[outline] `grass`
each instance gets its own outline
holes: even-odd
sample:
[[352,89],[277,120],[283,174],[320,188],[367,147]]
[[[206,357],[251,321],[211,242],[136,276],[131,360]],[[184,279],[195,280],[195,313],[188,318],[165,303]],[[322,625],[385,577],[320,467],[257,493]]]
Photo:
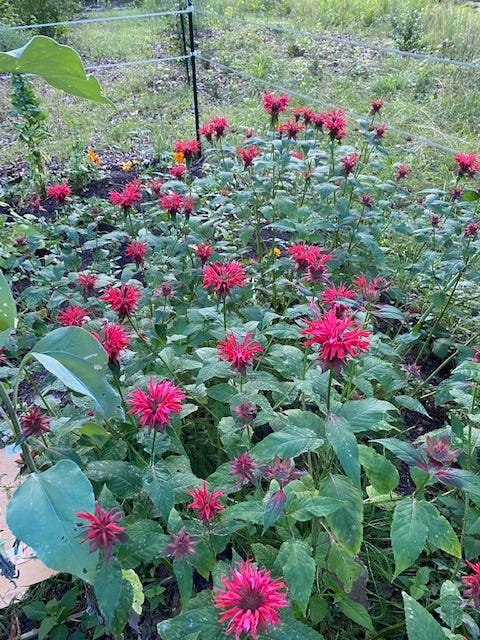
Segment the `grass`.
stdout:
[[[392,56],[298,35],[292,35],[199,15],[196,39],[201,55],[247,73],[260,80],[273,82],[363,115],[368,112],[370,97],[385,99],[384,119],[389,124],[465,152],[476,152],[480,111],[478,100],[478,72]],[[99,70],[96,74],[108,94],[119,108],[115,111],[63,96],[38,81],[36,85],[49,115],[48,122],[53,135],[50,151],[59,161],[68,158],[74,139],[80,139],[104,153],[151,156],[165,149],[178,137],[194,137],[194,125],[191,89],[186,84],[183,63],[174,62]],[[279,2],[198,0],[197,7],[224,15],[283,25],[289,28],[359,39],[365,42],[395,47],[412,40],[417,49],[438,55],[474,61],[480,44],[480,15],[470,8],[448,2],[377,0],[283,0]],[[66,35],[66,42],[78,50],[86,66],[182,54],[178,20],[172,18],[147,19],[73,26]],[[210,116],[220,114],[246,126],[267,122],[260,106],[260,95],[269,87],[220,71],[215,65],[199,62],[198,73],[202,121]],[[450,155],[397,138],[397,148],[412,151],[412,165],[418,173],[434,171],[444,180],[449,179]],[[3,162],[13,161],[21,152],[16,144],[12,124],[5,115],[0,120],[3,132]],[[3,115],[9,111],[8,84],[3,80],[0,86],[0,108]],[[170,9],[164,0],[125,13]],[[120,12],[101,12],[106,17]],[[310,107],[320,110],[320,105],[312,103]]]

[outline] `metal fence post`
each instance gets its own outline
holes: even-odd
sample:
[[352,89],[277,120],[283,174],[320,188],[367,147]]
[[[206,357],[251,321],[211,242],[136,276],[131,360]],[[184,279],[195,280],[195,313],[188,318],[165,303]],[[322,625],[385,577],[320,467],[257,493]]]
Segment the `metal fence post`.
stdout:
[[187,0],[187,9],[189,33],[191,70],[192,74],[192,83],[194,106],[196,137],[199,144],[201,144],[199,131],[200,125],[198,95],[196,72],[196,58],[193,21],[193,5],[192,0]]
[[[187,56],[187,50],[186,33],[185,26],[184,13],[180,13],[179,18],[180,18],[180,22],[182,41],[182,45],[183,53],[185,57],[185,67],[187,79],[187,83],[190,84],[190,79],[189,64]],[[179,8],[181,9],[181,5]]]

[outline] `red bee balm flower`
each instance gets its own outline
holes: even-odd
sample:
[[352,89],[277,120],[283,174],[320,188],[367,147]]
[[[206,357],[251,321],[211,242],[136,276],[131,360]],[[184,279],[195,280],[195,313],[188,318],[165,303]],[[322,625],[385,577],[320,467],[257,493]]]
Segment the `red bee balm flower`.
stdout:
[[185,560],[186,555],[194,555],[195,553],[194,547],[196,543],[196,539],[188,534],[184,525],[179,531],[178,534],[171,533],[172,542],[166,545],[165,549],[166,553],[181,562]]
[[109,365],[118,365],[120,361],[120,353],[130,345],[130,333],[123,327],[114,323],[105,323],[103,326],[103,341],[97,333],[92,332],[92,334],[102,345],[108,356],[109,360]]
[[263,95],[262,102],[264,109],[270,114],[271,120],[271,125],[274,126],[278,121],[278,117],[279,113],[285,111],[290,102],[289,96],[285,95],[278,97],[271,93],[267,93]]
[[132,208],[134,203],[141,201],[142,197],[141,192],[141,186],[139,181],[136,179],[131,182],[126,184],[122,192],[120,192],[113,190],[109,192],[109,200],[112,205],[118,205],[122,210],[126,210]]
[[147,255],[147,250],[148,244],[145,242],[133,241],[128,244],[125,252],[125,256],[131,258],[138,268],[144,261],[145,256]]
[[179,194],[173,193],[162,196],[159,201],[159,205],[169,213],[172,217],[181,211],[185,204],[184,200]]
[[95,515],[87,512],[81,513],[76,513],[76,516],[89,521],[89,524],[82,525],[87,531],[81,542],[89,541],[89,550],[91,553],[101,548],[103,551],[106,562],[110,560],[112,556],[112,544],[126,542],[125,528],[118,524],[122,516],[121,512],[114,509],[107,511],[102,508],[96,500],[95,505]]
[[282,624],[277,611],[289,605],[286,596],[287,586],[279,579],[272,579],[268,570],[252,567],[250,559],[243,563],[237,563],[237,568],[230,568],[230,578],[222,577],[221,582],[224,588],[219,588],[213,597],[214,607],[224,610],[219,619],[219,623],[230,622],[225,635],[235,634],[236,640],[244,633],[246,638],[257,639],[257,633],[268,633],[269,625],[274,626]]
[[203,480],[203,486],[187,491],[187,494],[194,498],[193,502],[187,505],[187,508],[193,509],[198,512],[198,518],[202,521],[204,525],[211,521],[215,518],[217,512],[225,509],[218,501],[218,498],[224,494],[224,490],[214,491],[210,494],[208,494],[207,484]]
[[211,256],[213,251],[211,246],[207,243],[206,243],[196,245],[195,249],[195,253],[197,257],[204,266],[208,260]]
[[185,394],[169,380],[158,381],[151,377],[147,384],[147,394],[137,386],[126,401],[132,407],[129,411],[129,413],[138,415],[140,424],[154,430],[160,432],[164,432],[171,419],[171,414],[178,413],[182,410],[181,402],[185,399]]
[[360,155],[356,153],[349,155],[341,158],[343,172],[348,176],[349,174],[353,172],[360,158]]
[[258,466],[248,452],[241,453],[234,460],[229,462],[230,470],[229,475],[237,476],[236,486],[240,487],[244,481],[255,483],[254,473]]
[[191,159],[194,155],[200,151],[200,147],[198,141],[194,139],[191,139],[186,141],[179,140],[174,143],[174,152],[179,153],[183,153],[186,160]]
[[65,310],[59,313],[57,317],[57,323],[63,326],[75,326],[80,327],[88,316],[88,312],[80,307],[76,306],[68,306]]
[[263,348],[254,340],[250,340],[252,334],[248,331],[240,344],[234,334],[227,334],[225,340],[218,342],[218,351],[220,359],[230,362],[233,368],[237,370],[241,375],[246,376],[246,367],[252,365],[253,360],[257,359],[256,354],[263,352]]
[[22,429],[22,437],[25,439],[31,436],[38,436],[45,432],[50,432],[49,428],[50,418],[41,414],[39,406],[35,406],[21,417],[20,422]]
[[169,169],[169,174],[176,178],[176,179],[181,180],[187,170],[187,168],[185,164],[180,164],[174,166]]
[[354,320],[347,316],[338,319],[335,309],[331,309],[324,314],[323,318],[319,317],[312,321],[307,321],[308,327],[301,330],[300,334],[313,336],[303,343],[309,345],[318,344],[320,348],[320,357],[323,362],[323,368],[339,370],[348,356],[357,356],[360,352],[367,351],[370,342],[366,339],[370,336],[369,332],[357,326]]
[[288,139],[296,140],[298,133],[299,133],[306,128],[302,125],[301,125],[294,121],[288,121],[278,127],[278,131],[281,135],[285,134]]
[[480,171],[480,162],[478,157],[474,154],[466,154],[460,153],[455,156],[454,159],[458,166],[458,174],[461,176],[465,176],[469,178],[473,178],[478,171]]
[[237,154],[241,156],[244,164],[244,168],[248,168],[248,167],[252,166],[254,158],[259,156],[259,152],[256,146],[252,145],[247,149],[241,148],[237,149]]
[[77,278],[77,284],[83,287],[85,291],[85,294],[92,292],[94,288],[97,281],[97,276],[93,274],[89,274],[85,272],[80,272]]
[[371,100],[370,101],[371,108],[370,112],[370,115],[374,115],[380,112],[381,109],[385,102],[381,99],[373,99]]
[[72,193],[71,189],[67,183],[63,182],[58,184],[52,185],[47,189],[47,196],[55,200],[59,204],[64,204],[69,197],[70,197]]
[[296,244],[291,247],[287,248],[287,252],[289,253],[296,264],[296,269],[301,270],[307,269],[309,265],[315,262],[321,255],[321,250],[317,246],[313,245]]
[[139,292],[139,288],[122,283],[120,287],[116,288],[112,286],[108,287],[100,298],[100,300],[106,302],[118,315],[121,322],[126,316],[131,315],[138,305],[138,303],[142,296]]
[[203,272],[203,286],[206,288],[213,287],[218,295],[225,296],[230,293],[234,286],[241,287],[246,286],[246,275],[244,269],[240,263],[234,261],[226,263],[215,263],[205,266]]
[[468,597],[473,599],[474,606],[477,608],[480,607],[480,561],[475,564],[468,561],[466,562],[470,568],[474,573],[474,575],[461,577],[462,584],[466,587],[464,591],[464,597]]
[[347,122],[345,112],[341,109],[337,109],[333,108],[327,113],[320,114],[324,126],[327,130],[332,141],[336,139],[339,143],[346,135],[346,126]]

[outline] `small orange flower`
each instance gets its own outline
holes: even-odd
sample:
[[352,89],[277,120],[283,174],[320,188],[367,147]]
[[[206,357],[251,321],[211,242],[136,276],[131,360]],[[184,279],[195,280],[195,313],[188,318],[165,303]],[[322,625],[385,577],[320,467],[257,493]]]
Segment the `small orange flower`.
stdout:
[[280,257],[282,252],[281,251],[278,247],[274,247],[273,250],[273,255],[276,257]]
[[89,161],[93,164],[100,165],[101,161],[99,156],[91,149],[90,148],[87,152],[87,156]]
[[185,159],[184,153],[180,151],[178,152],[174,152],[173,157],[175,163],[179,164],[183,164]]
[[128,171],[132,168],[133,164],[133,162],[131,161],[127,161],[122,163],[122,170],[126,172],[127,171]]

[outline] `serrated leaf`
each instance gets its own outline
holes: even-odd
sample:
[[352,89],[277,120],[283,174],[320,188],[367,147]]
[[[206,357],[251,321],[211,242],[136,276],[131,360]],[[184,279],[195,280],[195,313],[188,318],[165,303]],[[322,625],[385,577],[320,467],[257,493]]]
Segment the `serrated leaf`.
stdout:
[[345,402],[339,410],[338,414],[347,420],[351,426],[352,432],[359,432],[369,430],[377,431],[380,424],[382,430],[386,429],[384,423],[390,420],[389,412],[398,412],[395,406],[388,402],[374,398],[367,398],[362,400],[353,400]]
[[143,488],[145,492],[159,510],[164,520],[167,521],[170,513],[174,505],[173,482],[170,475],[162,465],[156,465],[153,469],[149,468],[144,472],[143,483]]
[[376,439],[371,442],[377,442],[386,448],[401,460],[410,466],[422,467],[426,465],[427,459],[425,455],[422,451],[417,449],[407,442],[403,442],[394,438],[385,438],[383,439]]
[[185,638],[196,638],[203,640],[223,640],[225,636],[224,629],[218,622],[218,611],[213,607],[210,591],[204,591],[190,601],[189,605],[186,610],[174,618],[162,621],[156,626],[161,640],[185,640]]
[[402,592],[404,603],[407,632],[409,640],[445,640],[446,637],[441,626],[428,611],[413,598],[404,592]]
[[8,525],[14,536],[33,548],[40,560],[50,568],[77,576],[93,584],[98,558],[98,552],[90,553],[88,544],[81,544],[82,534],[81,521],[75,514],[79,512],[94,513],[95,503],[93,489],[88,479],[76,464],[69,460],[61,460],[45,472],[31,474],[15,492],[8,505],[7,512]]
[[95,575],[94,590],[96,599],[103,617],[104,616],[107,629],[110,629],[120,597],[122,582],[122,571],[120,563],[113,557],[110,562],[102,561],[100,562]]
[[359,461],[357,440],[351,430],[349,422],[344,418],[335,415],[329,412],[325,421],[325,432],[328,440],[339,460],[345,472],[355,485],[360,486],[360,465]]
[[283,511],[286,501],[286,494],[281,488],[272,494],[265,506],[265,509],[263,521],[263,529],[262,536],[268,528],[279,518]]
[[410,396],[403,395],[395,396],[395,403],[409,410],[414,411],[423,415],[430,417],[428,413],[422,403],[417,399]]
[[98,482],[105,482],[112,493],[119,498],[125,498],[135,496],[142,487],[142,476],[140,471],[135,467],[127,462],[114,460],[101,460],[92,462],[87,465],[86,472],[87,476],[93,481]]
[[326,516],[326,519],[334,534],[344,545],[347,550],[354,556],[359,552],[363,538],[363,503],[361,491],[347,478],[339,475],[333,475],[325,478],[321,483],[319,489],[320,495],[327,497],[334,498],[343,504],[333,513]]
[[344,502],[336,499],[322,496],[305,496],[296,496],[289,505],[288,515],[292,516],[297,521],[308,521],[315,517],[324,517],[333,513],[343,506],[345,506]]
[[288,425],[283,429],[267,436],[253,448],[252,454],[255,459],[260,461],[273,459],[276,454],[281,458],[294,458],[303,453],[309,451],[313,451],[322,446],[323,442],[314,432],[308,429]]
[[122,572],[122,576],[125,581],[129,582],[132,588],[133,596],[132,609],[140,616],[142,612],[142,607],[145,600],[145,597],[142,584],[137,574],[131,569],[123,569]]
[[140,520],[126,526],[126,533],[127,539],[125,543],[118,547],[117,555],[126,569],[133,569],[142,563],[147,563],[161,556],[164,551],[167,544],[171,542],[170,536],[164,534],[162,527],[152,520]]
[[39,341],[29,353],[35,358],[51,373],[57,377],[64,385],[76,392],[89,397],[93,399],[96,409],[102,417],[110,417],[120,407],[120,396],[110,385],[106,378],[108,371],[108,358],[106,352],[97,340],[87,331],[79,327],[69,326],[55,329]]
[[288,586],[290,596],[296,603],[305,616],[306,610],[310,599],[312,587],[315,575],[315,563],[311,555],[309,545],[302,540],[288,540],[282,544],[278,556],[276,566],[281,567],[281,572]]
[[371,484],[378,493],[382,494],[386,494],[395,489],[399,482],[399,475],[397,470],[393,464],[383,456],[379,454],[372,448],[365,445],[358,445],[359,455],[359,459],[361,464],[364,468],[367,476]]
[[185,561],[180,561],[176,558],[174,558],[173,565],[173,569],[180,595],[182,606],[183,609],[187,606],[192,594],[193,576],[192,566]]
[[374,630],[372,621],[366,609],[361,604],[346,598],[342,598],[338,603],[338,605],[343,614],[361,626],[370,631]]
[[349,593],[352,589],[353,584],[361,575],[363,571],[363,567],[339,544],[332,540],[330,544],[327,560],[327,569],[337,577],[346,593]]
[[428,530],[427,538],[428,542],[434,550],[438,548],[455,557],[460,558],[462,552],[460,543],[452,527],[446,518],[442,516],[434,505],[425,501],[417,503],[420,510],[420,515]]
[[462,623],[463,609],[461,605],[461,596],[458,588],[454,583],[447,579],[441,586],[440,597],[440,615],[445,624],[453,631]]
[[413,564],[423,550],[427,536],[428,530],[427,526],[422,522],[422,511],[416,498],[408,497],[397,504],[393,514],[391,529],[391,539],[395,562],[395,572],[393,578],[397,577],[400,573]]

